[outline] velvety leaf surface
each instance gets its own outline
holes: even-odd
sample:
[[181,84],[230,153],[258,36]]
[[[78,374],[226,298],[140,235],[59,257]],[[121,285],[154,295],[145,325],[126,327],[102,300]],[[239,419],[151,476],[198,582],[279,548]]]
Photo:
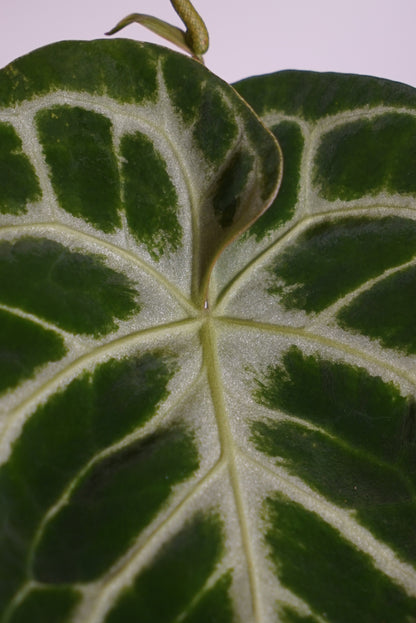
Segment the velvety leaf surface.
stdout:
[[230,531],[229,521],[238,520],[219,437],[217,417],[201,335],[208,314],[203,307],[212,264],[222,249],[265,210],[274,197],[281,178],[281,152],[275,140],[234,90],[194,61],[157,47],[122,41],[65,42],[45,48],[15,62],[0,73],[0,435],[0,621],[66,622],[71,620],[152,621],[233,621],[238,585],[246,586],[247,566],[241,558],[241,535]]
[[367,77],[297,72],[285,72],[246,80],[235,86],[280,141],[286,167],[280,192],[268,212],[222,254],[211,284],[211,298],[216,300],[217,346],[223,381],[223,402],[236,445],[244,455],[240,474],[245,503],[257,595],[256,621],[412,621],[416,616],[416,505],[415,332],[414,328],[416,247],[415,128],[415,94],[412,88]]
[[[414,128],[416,97],[412,88],[370,78],[290,72],[250,79],[236,86],[270,129],[269,133],[235,91],[193,60],[151,45],[117,41],[64,42],[33,52],[0,72],[0,327],[0,622],[7,623],[412,623],[416,618],[416,434],[414,298],[415,243]],[[278,137],[285,160],[281,188],[281,152],[272,135]]]

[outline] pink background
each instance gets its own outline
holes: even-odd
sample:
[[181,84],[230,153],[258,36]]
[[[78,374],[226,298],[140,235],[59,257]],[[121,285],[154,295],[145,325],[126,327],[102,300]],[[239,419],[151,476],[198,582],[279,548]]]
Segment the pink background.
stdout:
[[[286,0],[195,0],[194,4],[206,21],[211,37],[211,48],[205,58],[208,67],[229,82],[251,75],[266,73],[288,68],[370,74],[405,82],[416,87],[416,0]],[[132,12],[149,13],[180,26],[180,22],[168,0],[0,0],[0,67],[33,49],[54,41],[65,39],[90,39],[99,38],[120,19]],[[133,24],[124,31],[122,36],[161,43],[143,28]]]

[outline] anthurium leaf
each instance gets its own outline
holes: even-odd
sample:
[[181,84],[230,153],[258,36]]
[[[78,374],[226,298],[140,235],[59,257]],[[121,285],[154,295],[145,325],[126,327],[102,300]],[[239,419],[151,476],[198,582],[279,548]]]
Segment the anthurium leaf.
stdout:
[[416,94],[413,88],[374,78],[290,71],[245,80],[235,86],[280,141],[286,166],[280,193],[265,215],[223,254],[216,266],[210,294],[216,301],[218,364],[223,378],[223,403],[237,444],[244,454],[243,485],[256,578],[258,620],[305,621],[413,621],[416,616],[416,431],[415,374],[416,334],[414,325],[416,248]]
[[[234,559],[239,553],[241,535],[228,550],[229,518],[238,521],[230,485],[227,480],[201,332],[205,324],[207,287],[212,267],[221,250],[260,216],[274,198],[281,176],[281,151],[275,139],[236,92],[199,63],[159,47],[121,41],[66,42],[40,49],[8,66],[0,74],[0,422],[0,621],[57,621],[97,619],[122,620],[140,617],[149,621],[183,615],[197,620],[217,616],[233,617],[233,586],[244,585],[248,567],[244,562],[234,578]],[[180,573],[171,573],[179,563]]]
[[[108,234],[107,238],[116,244],[123,238],[125,247],[137,247],[142,257],[156,267],[165,266],[176,286],[199,306],[203,302],[212,265],[221,250],[264,211],[276,193],[280,175],[280,154],[274,140],[244,103],[228,85],[188,59],[148,45],[134,44],[126,40],[99,42],[67,42],[38,50],[5,68],[0,77],[0,104],[4,109],[0,130],[2,140],[0,213],[3,222],[16,223],[15,216],[23,216],[24,223],[54,220],[56,216],[70,228],[77,223],[87,227],[92,236]],[[21,132],[13,121],[22,116],[27,127]],[[39,157],[42,161],[42,170],[35,168]],[[55,200],[44,201],[48,194]],[[28,203],[34,206],[29,214]]]
[[255,220],[273,200],[281,175],[279,146],[253,112],[234,91],[194,61],[157,47],[121,41],[56,44],[23,58],[0,73],[0,131],[4,137],[0,161],[0,223],[0,365],[8,372],[0,384],[0,621],[10,623],[236,623],[375,623],[410,623],[416,619],[416,391],[412,285],[416,236],[413,143],[416,96],[412,88],[368,78],[288,72],[248,80],[235,86],[280,141],[286,162],[280,193],[262,217]]

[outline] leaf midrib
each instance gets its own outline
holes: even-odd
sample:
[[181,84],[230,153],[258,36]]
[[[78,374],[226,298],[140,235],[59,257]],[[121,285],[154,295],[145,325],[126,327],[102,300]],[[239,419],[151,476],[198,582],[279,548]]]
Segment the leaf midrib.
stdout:
[[[142,337],[150,333],[171,331],[173,325],[175,329],[200,330],[202,344],[204,351],[204,365],[210,387],[217,423],[222,453],[220,457],[167,516],[151,533],[142,547],[133,551],[127,558],[120,569],[104,580],[104,584],[100,584],[96,605],[88,618],[88,623],[98,623],[103,616],[102,606],[107,611],[111,607],[106,600],[107,589],[111,593],[118,575],[124,576],[127,569],[142,555],[142,551],[150,549],[158,542],[162,530],[180,514],[206,483],[216,476],[223,469],[227,469],[230,479],[245,553],[253,603],[254,621],[258,623],[262,620],[261,615],[260,593],[254,554],[252,548],[237,466],[237,458],[240,454],[245,461],[271,476],[275,487],[280,483],[284,490],[288,485],[292,492],[297,481],[284,469],[270,466],[236,445],[232,436],[225,405],[216,334],[219,326],[235,326],[281,334],[291,334],[340,349],[348,350],[357,356],[357,350],[325,337],[312,334],[307,331],[232,318],[215,318],[208,312],[198,320],[186,320],[138,333]],[[382,571],[386,573],[386,567],[393,570],[390,574],[397,583],[411,591],[413,581],[403,582],[408,570],[406,564],[400,562],[392,551],[378,541],[364,528],[355,522],[350,513],[331,504],[324,497],[318,496],[321,502],[319,514],[343,533],[346,523],[351,524],[345,536],[351,540],[348,535],[359,530],[359,540],[365,537],[365,543],[371,537],[368,547],[360,548],[372,557]],[[314,498],[314,504],[318,504],[315,491],[312,497],[303,491],[304,487],[298,490],[304,507],[306,498]],[[381,365],[383,364],[366,353],[360,353],[361,357]],[[26,585],[18,592],[21,598],[27,589]],[[397,374],[403,373],[392,366],[387,366]],[[68,495],[77,482],[71,481]],[[186,393],[192,390],[193,385],[186,388]],[[130,340],[132,336],[126,336],[125,340]],[[94,462],[101,457],[94,457]],[[200,377],[194,381],[199,382]],[[50,518],[48,513],[46,521]],[[105,349],[108,345],[100,348]]]
[[254,561],[254,554],[247,521],[236,458],[237,452],[227,415],[219,360],[215,326],[214,321],[210,314],[207,314],[207,318],[201,329],[201,338],[204,355],[203,359],[205,364],[214,407],[222,455],[226,462],[236,508],[244,553],[246,560],[251,594],[254,622],[258,623],[262,621],[258,581]]

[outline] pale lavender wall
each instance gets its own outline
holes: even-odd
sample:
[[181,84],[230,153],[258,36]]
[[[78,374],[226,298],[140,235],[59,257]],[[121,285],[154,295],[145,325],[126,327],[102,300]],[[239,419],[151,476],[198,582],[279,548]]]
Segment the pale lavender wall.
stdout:
[[[285,0],[195,0],[195,5],[205,19],[211,35],[211,50],[206,56],[207,66],[229,82],[246,76],[289,68],[361,73],[381,76],[416,86],[416,0]],[[167,0],[0,0],[0,67],[36,47],[61,39],[87,39],[98,38],[117,21],[130,12],[150,13],[177,24],[181,24]],[[138,26],[132,25],[125,32],[125,36],[142,40],[160,41]]]

